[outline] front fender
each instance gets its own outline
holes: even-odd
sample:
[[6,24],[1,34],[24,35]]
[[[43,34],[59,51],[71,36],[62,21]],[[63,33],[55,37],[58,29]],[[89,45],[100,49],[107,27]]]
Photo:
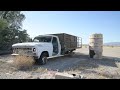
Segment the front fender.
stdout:
[[47,44],[47,46],[37,47],[37,55],[39,59],[40,57],[42,53],[42,52],[47,51],[49,55],[49,57],[51,57],[53,52],[53,48],[52,44],[48,46]]

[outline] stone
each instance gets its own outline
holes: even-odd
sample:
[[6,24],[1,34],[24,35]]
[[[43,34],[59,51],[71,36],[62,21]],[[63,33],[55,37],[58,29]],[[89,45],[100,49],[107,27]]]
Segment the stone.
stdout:
[[62,73],[56,73],[55,75],[55,79],[80,79],[81,77],[82,76],[74,74]]

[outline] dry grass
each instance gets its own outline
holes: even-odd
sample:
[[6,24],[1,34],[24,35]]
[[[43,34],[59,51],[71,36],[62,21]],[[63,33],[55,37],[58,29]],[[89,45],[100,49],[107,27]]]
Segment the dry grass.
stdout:
[[15,56],[13,62],[13,64],[17,69],[22,70],[26,70],[31,68],[35,62],[33,58],[31,57],[30,57],[19,55],[20,56]]
[[4,64],[5,62],[4,61],[0,61],[0,65]]

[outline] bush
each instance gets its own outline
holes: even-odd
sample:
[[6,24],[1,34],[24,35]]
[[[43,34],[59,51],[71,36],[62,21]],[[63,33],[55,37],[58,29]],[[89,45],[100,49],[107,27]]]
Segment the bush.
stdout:
[[35,62],[33,58],[31,57],[30,57],[19,55],[20,56],[15,56],[13,62],[13,64],[17,69],[22,70],[26,70],[31,68]]

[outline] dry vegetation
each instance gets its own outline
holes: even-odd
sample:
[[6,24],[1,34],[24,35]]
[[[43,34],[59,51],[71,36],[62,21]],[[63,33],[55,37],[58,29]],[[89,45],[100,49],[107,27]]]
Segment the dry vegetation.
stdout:
[[19,55],[20,56],[15,56],[13,62],[13,64],[17,69],[22,70],[30,69],[33,65],[34,63],[34,59],[31,57],[30,57]]
[[[46,65],[32,65],[34,64],[34,60],[30,57],[23,56],[19,56],[12,58],[10,55],[0,56],[0,78],[8,78],[6,79],[13,78],[22,78],[22,79],[26,78],[31,79],[35,78],[46,79],[54,79],[55,75],[55,73],[60,72],[66,72],[72,74],[76,73],[81,75],[87,79],[120,79],[120,47],[110,47],[104,46],[103,49],[103,55],[104,55],[103,59],[99,60],[95,59],[90,59],[89,56],[89,51],[88,46],[83,46],[82,48],[75,51],[75,55],[71,57],[68,56],[51,59],[49,59]],[[16,66],[14,67],[11,66],[11,62],[13,62],[12,65]],[[26,71],[21,71],[21,69],[24,70],[28,70]],[[31,68],[33,69],[28,69]]]

